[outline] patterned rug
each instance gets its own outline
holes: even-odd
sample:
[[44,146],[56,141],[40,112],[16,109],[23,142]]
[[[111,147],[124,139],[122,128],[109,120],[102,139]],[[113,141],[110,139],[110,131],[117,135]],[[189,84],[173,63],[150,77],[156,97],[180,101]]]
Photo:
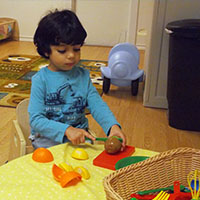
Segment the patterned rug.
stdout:
[[[31,77],[38,71],[43,67],[48,65],[48,61],[40,56],[24,55],[10,55],[6,57],[1,59],[0,60],[0,106],[16,107],[19,102],[26,98],[29,98],[31,85]],[[104,61],[86,60],[81,60],[78,65],[89,70],[90,70],[90,76],[94,85],[97,89],[100,95],[102,95],[102,88],[103,80],[102,82],[100,67],[102,66],[106,66],[108,62]]]

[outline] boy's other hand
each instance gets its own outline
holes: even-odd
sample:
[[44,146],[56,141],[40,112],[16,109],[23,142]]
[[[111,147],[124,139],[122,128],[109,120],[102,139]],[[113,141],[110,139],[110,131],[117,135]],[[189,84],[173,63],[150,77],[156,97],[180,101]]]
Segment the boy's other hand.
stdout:
[[124,134],[121,129],[118,125],[113,125],[110,130],[110,132],[109,137],[116,136],[120,138],[122,138],[123,142],[122,141],[122,146],[121,150],[122,152],[125,148],[126,144],[126,139]]
[[84,143],[85,141],[85,137],[86,137],[92,140],[93,141],[95,141],[95,137],[94,137],[87,132],[86,130],[78,128],[75,128],[71,126],[67,128],[65,132],[65,134],[67,137],[72,143],[72,144],[77,145],[81,143]]

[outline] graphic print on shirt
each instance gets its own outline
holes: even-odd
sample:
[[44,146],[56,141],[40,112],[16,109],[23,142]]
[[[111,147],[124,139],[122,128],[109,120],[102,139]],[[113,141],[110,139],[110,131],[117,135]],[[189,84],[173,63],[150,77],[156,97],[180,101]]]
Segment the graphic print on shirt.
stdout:
[[85,102],[83,98],[84,97],[78,96],[76,95],[71,86],[69,83],[65,83],[65,84],[59,87],[56,92],[50,93],[48,93],[45,101],[46,107],[45,111],[48,119],[52,119],[61,122],[67,122],[72,125],[76,125],[80,123],[84,113],[85,106]]
[[[45,105],[59,105],[67,103],[65,102],[65,98],[64,100],[63,97],[69,88],[70,93],[71,91],[71,96],[74,96],[74,92],[73,92],[70,84],[68,83],[63,84],[65,85],[60,86],[56,92],[52,93],[48,93],[45,101]],[[63,92],[63,96],[62,94]]]

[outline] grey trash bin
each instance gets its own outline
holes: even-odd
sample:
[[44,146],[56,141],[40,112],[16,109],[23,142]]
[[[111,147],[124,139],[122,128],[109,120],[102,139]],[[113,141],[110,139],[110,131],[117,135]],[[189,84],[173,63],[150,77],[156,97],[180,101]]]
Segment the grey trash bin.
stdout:
[[200,131],[200,19],[186,19],[184,20],[174,21],[167,24],[166,29],[169,34],[169,49],[168,72],[167,96],[168,106],[168,111],[169,125],[175,128],[186,130],[196,131]]

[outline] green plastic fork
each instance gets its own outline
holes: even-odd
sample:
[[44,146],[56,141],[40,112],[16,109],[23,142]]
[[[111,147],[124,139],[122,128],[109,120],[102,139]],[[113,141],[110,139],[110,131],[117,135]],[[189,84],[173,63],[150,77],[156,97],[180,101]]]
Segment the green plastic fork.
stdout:
[[[140,191],[136,192],[140,195],[144,195],[157,192],[170,190],[173,191],[174,191],[174,185],[171,186],[163,188],[153,189],[152,190]],[[185,186],[184,185],[180,185],[180,190],[184,190],[185,188]]]

